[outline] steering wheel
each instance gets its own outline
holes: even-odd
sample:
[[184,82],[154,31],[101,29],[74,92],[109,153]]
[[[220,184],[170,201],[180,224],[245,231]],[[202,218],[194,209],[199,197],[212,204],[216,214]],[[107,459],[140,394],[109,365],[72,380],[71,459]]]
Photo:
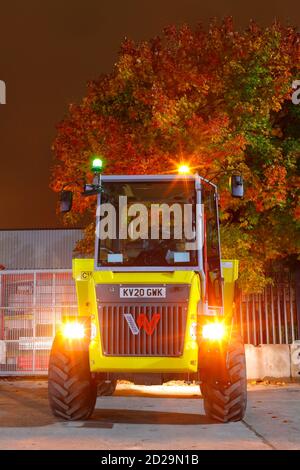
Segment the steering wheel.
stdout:
[[115,254],[115,252],[108,248],[104,246],[100,246],[100,251],[104,251],[110,254]]

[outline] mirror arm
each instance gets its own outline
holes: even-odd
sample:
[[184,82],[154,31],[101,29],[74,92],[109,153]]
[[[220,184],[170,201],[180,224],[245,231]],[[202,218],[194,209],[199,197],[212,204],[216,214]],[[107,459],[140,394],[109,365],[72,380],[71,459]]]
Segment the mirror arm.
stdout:
[[62,191],[67,187],[71,185],[83,186],[82,185],[82,184],[85,180],[83,178],[80,180],[76,180],[69,182],[66,183],[62,185],[61,191]]
[[103,190],[102,186],[93,184],[86,184],[84,188],[84,191],[80,194],[85,197],[86,197],[103,193],[104,190]]

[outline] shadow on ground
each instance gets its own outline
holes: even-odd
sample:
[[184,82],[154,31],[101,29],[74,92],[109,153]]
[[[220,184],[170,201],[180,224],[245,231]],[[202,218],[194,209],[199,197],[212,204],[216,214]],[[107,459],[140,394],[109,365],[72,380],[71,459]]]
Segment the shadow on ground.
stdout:
[[205,416],[201,414],[194,414],[170,412],[153,411],[120,409],[96,409],[91,418],[84,426],[87,427],[94,427],[93,425],[98,423],[109,424],[145,424],[168,425],[193,425],[216,424],[216,423]]
[[[2,383],[0,387],[0,419],[1,427],[34,427],[51,425],[59,422],[64,423],[69,426],[77,426],[91,428],[111,428],[116,424],[145,424],[168,425],[201,425],[214,423],[204,415],[200,414],[169,412],[146,410],[144,408],[155,407],[153,403],[149,404],[141,403],[142,409],[135,410],[107,408],[109,397],[101,398],[97,401],[98,408],[96,408],[90,420],[78,423],[74,422],[66,422],[54,417],[49,408],[47,392],[47,384],[39,388],[31,388]],[[197,398],[199,401],[199,396],[189,395],[180,395],[179,393],[155,394],[142,390],[117,390],[115,395],[122,397],[140,397],[141,401],[145,397],[166,399],[171,398],[180,400]],[[106,400],[106,407],[101,408],[101,401]]]

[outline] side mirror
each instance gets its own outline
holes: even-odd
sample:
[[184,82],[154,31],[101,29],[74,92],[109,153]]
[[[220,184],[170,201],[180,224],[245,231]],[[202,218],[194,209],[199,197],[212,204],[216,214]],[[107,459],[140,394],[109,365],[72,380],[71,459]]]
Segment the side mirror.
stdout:
[[238,198],[242,198],[244,196],[244,192],[243,177],[240,175],[232,175],[230,179],[230,185],[231,193],[232,197]]
[[65,213],[70,211],[72,207],[73,197],[73,192],[68,190],[65,190],[61,191],[59,200],[60,202],[60,211],[61,213]]

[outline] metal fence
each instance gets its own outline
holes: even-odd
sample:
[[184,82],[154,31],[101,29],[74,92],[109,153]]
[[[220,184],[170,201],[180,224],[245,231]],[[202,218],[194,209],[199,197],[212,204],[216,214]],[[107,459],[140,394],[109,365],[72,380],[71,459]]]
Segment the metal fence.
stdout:
[[[36,271],[6,271],[0,272],[0,376],[13,375],[38,375],[47,374],[48,361],[51,346],[55,332],[63,314],[70,313],[76,316],[77,306],[75,288],[71,270],[57,270],[47,271],[40,270]],[[287,276],[275,279],[273,286],[268,286],[262,294],[248,295],[242,294],[237,305],[237,318],[245,343],[257,345],[262,344],[289,344],[298,339],[297,312],[294,282],[291,276]]]
[[297,315],[297,307],[295,287],[295,281],[291,273],[286,273],[283,275],[274,276],[274,283],[264,289],[263,293],[247,295],[241,293],[237,306],[237,321],[245,343],[254,345],[263,344],[290,344],[294,341],[299,338]]
[[76,314],[77,309],[75,287],[71,271],[53,270],[55,271],[7,271],[0,273],[0,375],[30,375],[47,373],[49,354],[56,329],[61,319],[62,314],[69,312]]

